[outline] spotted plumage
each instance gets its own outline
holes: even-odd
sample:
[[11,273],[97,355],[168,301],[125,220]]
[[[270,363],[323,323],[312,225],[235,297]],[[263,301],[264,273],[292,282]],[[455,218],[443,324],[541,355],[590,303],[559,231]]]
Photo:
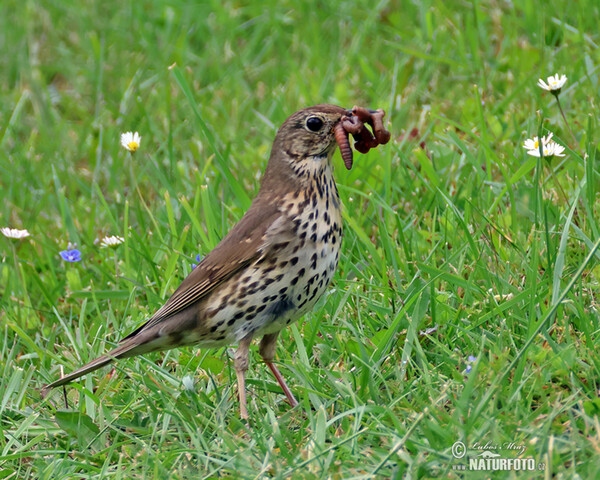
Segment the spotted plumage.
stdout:
[[329,284],[337,267],[342,237],[342,221],[340,200],[332,172],[331,158],[336,146],[334,129],[344,115],[351,115],[350,111],[333,105],[318,105],[300,111],[288,118],[277,133],[259,192],[250,208],[239,222],[190,274],[162,307],[144,324],[123,339],[115,349],[44,388],[45,393],[54,387],[67,383],[116,359],[182,346],[216,347],[238,343],[235,365],[239,385],[241,416],[247,417],[245,394],[245,372],[248,367],[248,348],[253,338],[262,338],[259,352],[275,374],[291,404],[297,403],[273,363],[277,335],[284,328],[312,309]]

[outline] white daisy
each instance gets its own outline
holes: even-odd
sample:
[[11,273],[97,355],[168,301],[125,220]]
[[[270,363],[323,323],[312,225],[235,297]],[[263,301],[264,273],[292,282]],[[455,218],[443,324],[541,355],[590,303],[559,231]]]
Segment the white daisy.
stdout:
[[[539,140],[537,136],[534,136],[533,139],[528,139],[524,142],[523,147],[528,150],[537,150],[539,147]],[[544,145],[548,144],[551,140],[553,136],[552,132],[547,135],[548,136],[542,137],[542,144]]]
[[7,227],[2,227],[4,228],[0,228],[0,231],[5,237],[9,238],[18,239],[22,239],[27,237],[31,235],[30,234],[26,229],[23,230],[15,229]]
[[119,236],[113,236],[107,236],[102,239],[100,243],[100,247],[104,248],[115,247],[123,243],[124,242],[124,238]]
[[[565,156],[563,153],[565,148],[552,140],[553,133],[549,133],[548,135],[542,138],[542,148],[544,157],[561,156]],[[536,157],[540,157],[539,146],[539,139],[536,135],[533,139],[528,139],[524,142],[523,147],[527,150],[527,154]]]
[[566,155],[563,153],[565,149],[566,148],[553,141],[551,141],[547,144],[548,154],[544,151],[544,155],[547,156],[556,156],[563,157]]
[[528,150],[532,150],[539,147],[539,140],[537,136],[534,136],[533,139],[526,139],[522,147]]
[[126,132],[121,134],[121,144],[124,148],[134,154],[138,149],[141,141],[141,137],[138,132]]
[[547,83],[540,79],[538,81],[538,86],[543,89],[555,93],[559,93],[561,89],[565,84],[568,78],[564,74],[560,76],[557,73],[556,75],[547,77]]

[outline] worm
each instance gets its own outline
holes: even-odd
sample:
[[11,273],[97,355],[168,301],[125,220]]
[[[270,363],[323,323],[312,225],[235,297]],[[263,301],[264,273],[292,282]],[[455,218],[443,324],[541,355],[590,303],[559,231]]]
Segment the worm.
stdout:
[[334,130],[334,135],[337,143],[340,149],[340,152],[346,168],[349,170],[352,168],[353,160],[353,152],[349,142],[348,133],[344,127],[343,122],[340,122],[335,125]]
[[[346,168],[350,171],[353,161],[353,153],[349,141],[349,135],[352,134],[355,140],[354,148],[361,153],[365,153],[381,144],[388,143],[391,137],[390,132],[384,129],[383,120],[385,113],[382,109],[374,110],[368,109],[361,107],[355,106],[342,117],[339,123],[335,126],[334,131],[335,138],[339,147]],[[366,124],[370,125],[373,133],[369,129],[364,126]]]
[[360,121],[364,123],[365,122],[370,123],[373,114],[374,114],[378,111],[367,109],[363,107],[353,106],[352,111],[353,115],[357,116]]
[[362,130],[361,131],[359,135],[359,142],[364,143],[367,148],[367,152],[369,148],[376,148],[379,144],[378,142],[371,132],[366,128]]
[[345,131],[351,134],[355,135],[359,134],[364,127],[364,123],[357,118],[359,117],[353,116],[344,116],[340,119]]
[[[383,126],[383,117],[385,116],[385,112],[381,109],[375,110],[368,109],[356,106],[352,110],[353,114],[357,117],[360,122],[369,124],[372,126],[373,132],[378,144],[385,144],[389,142],[391,135]],[[374,148],[376,145],[370,148]]]
[[385,114],[384,110],[378,109],[376,113],[372,115],[372,121],[373,131],[377,140],[378,144],[384,144],[388,143],[391,137],[390,132],[384,129],[383,124],[383,118]]
[[362,120],[357,116],[354,115],[350,117],[343,117],[341,121],[342,125],[347,133],[353,135],[356,141],[354,145],[354,148],[361,153],[367,153],[369,149],[377,146],[377,143],[371,134],[365,126]]

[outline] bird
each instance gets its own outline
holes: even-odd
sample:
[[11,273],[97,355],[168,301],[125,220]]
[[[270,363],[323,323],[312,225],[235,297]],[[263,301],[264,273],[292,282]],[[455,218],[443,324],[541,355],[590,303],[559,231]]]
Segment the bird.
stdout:
[[[116,360],[177,347],[192,346],[211,348],[238,344],[234,357],[234,367],[237,378],[240,418],[248,419],[245,377],[249,364],[249,350],[252,340],[260,338],[259,354],[273,373],[292,408],[299,404],[274,362],[279,332],[310,311],[326,290],[337,268],[342,240],[342,207],[333,175],[332,156],[338,144],[345,162],[350,149],[339,133],[345,119],[360,123],[352,110],[333,105],[320,104],[294,112],[282,125],[276,134],[258,193],[245,214],[220,242],[190,273],[167,301],[141,326],[122,339],[114,349],[42,388],[42,398],[53,390]],[[361,120],[373,113],[383,111],[361,109]]]

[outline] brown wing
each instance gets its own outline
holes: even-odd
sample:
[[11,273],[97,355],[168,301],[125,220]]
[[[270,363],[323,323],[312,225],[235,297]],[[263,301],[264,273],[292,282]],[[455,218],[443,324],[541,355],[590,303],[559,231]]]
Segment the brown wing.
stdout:
[[277,206],[256,201],[246,214],[230,232],[203,260],[189,275],[169,299],[147,322],[123,339],[116,348],[56,381],[42,388],[42,397],[52,389],[70,382],[111,362],[115,359],[132,355],[141,344],[136,335],[142,331],[169,320],[173,315],[202,299],[220,284],[255,261],[268,251],[274,238],[279,239],[289,238],[293,231],[291,221],[280,213]]
[[184,280],[164,305],[144,324],[120,341],[124,342],[142,331],[158,324],[202,299],[220,284],[251,264],[262,255],[267,247],[265,236],[266,232],[281,215],[277,205],[266,205],[255,202],[244,216],[213,250],[204,258]]

